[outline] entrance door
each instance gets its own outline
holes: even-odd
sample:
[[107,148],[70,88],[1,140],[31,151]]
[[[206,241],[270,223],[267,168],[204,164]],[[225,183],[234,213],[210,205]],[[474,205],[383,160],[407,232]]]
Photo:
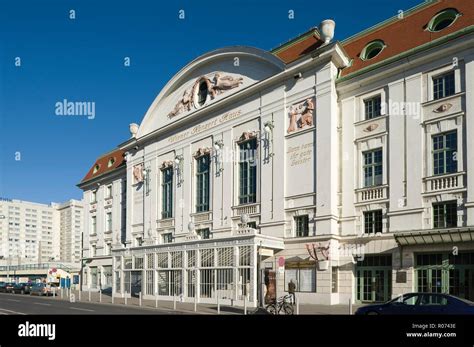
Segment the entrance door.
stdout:
[[390,299],[391,295],[391,269],[376,268],[372,269],[357,269],[357,300],[363,302],[384,302]]
[[272,270],[266,269],[265,268],[264,276],[264,280],[266,291],[264,299],[266,305],[267,304],[268,304],[275,300],[276,300],[276,272]]
[[131,295],[134,296],[138,296],[141,291],[142,293],[142,271],[131,271]]

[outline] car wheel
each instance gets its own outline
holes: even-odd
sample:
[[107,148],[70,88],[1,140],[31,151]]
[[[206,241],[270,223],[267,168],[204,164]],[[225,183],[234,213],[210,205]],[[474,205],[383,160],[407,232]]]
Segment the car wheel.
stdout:
[[371,311],[367,312],[367,315],[379,315],[379,313],[374,311]]

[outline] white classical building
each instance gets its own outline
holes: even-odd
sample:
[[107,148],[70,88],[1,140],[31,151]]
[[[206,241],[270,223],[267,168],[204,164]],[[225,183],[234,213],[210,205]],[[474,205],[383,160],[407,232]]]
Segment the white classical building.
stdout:
[[202,55],[183,68],[165,86],[150,107],[140,125],[131,124],[131,138],[97,160],[79,186],[84,190],[85,214],[84,257],[87,264],[83,284],[91,289],[111,285],[117,297],[141,292],[145,298],[181,296],[184,301],[215,302],[217,295],[224,302],[242,304],[245,297],[251,306],[287,292],[289,282],[293,280],[301,303],[330,304],[382,301],[401,293],[416,291],[448,292],[463,297],[474,299],[474,122],[474,3],[459,0],[427,2],[343,41],[333,41],[334,22],[329,20],[270,52],[243,46],[223,48]]

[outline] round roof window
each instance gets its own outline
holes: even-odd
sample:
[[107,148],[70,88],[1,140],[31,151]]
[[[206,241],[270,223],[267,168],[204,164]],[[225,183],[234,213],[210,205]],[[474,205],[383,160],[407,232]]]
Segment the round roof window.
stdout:
[[428,25],[428,30],[432,32],[437,32],[442,30],[452,25],[457,19],[460,15],[458,11],[455,9],[445,9],[434,16],[430,21]]
[[111,167],[115,162],[115,157],[114,159],[113,157],[109,159],[108,163],[108,167]]
[[374,40],[366,45],[362,51],[360,56],[362,60],[369,60],[379,55],[386,46],[384,42],[381,40]]
[[98,172],[96,171],[98,171],[100,167],[99,164],[97,164],[94,166],[93,173],[94,174]]

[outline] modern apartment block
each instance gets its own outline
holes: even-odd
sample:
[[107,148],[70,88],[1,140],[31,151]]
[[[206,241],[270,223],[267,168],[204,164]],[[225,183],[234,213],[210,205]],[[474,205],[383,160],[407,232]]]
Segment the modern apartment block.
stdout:
[[82,213],[82,201],[71,200],[63,204],[52,203],[44,204],[12,199],[0,199],[0,256],[4,263],[15,265],[20,264],[36,264],[57,261],[72,263],[79,263],[81,258],[81,239],[83,218]]
[[474,292],[474,2],[461,0],[428,1],[343,41],[333,40],[334,22],[329,20],[271,51],[241,46],[228,47],[206,53],[189,63],[170,80],[151,105],[140,125],[130,124],[131,138],[97,160],[79,186],[84,190],[85,218],[84,251],[87,264],[83,284],[96,289],[99,278],[112,284],[114,295],[123,296],[139,291],[146,297],[160,296],[170,300],[179,295],[185,301],[214,302],[218,295],[223,302],[253,305],[286,292],[292,279],[301,303],[330,304],[383,301],[403,292],[422,291],[450,293],[473,300]]

